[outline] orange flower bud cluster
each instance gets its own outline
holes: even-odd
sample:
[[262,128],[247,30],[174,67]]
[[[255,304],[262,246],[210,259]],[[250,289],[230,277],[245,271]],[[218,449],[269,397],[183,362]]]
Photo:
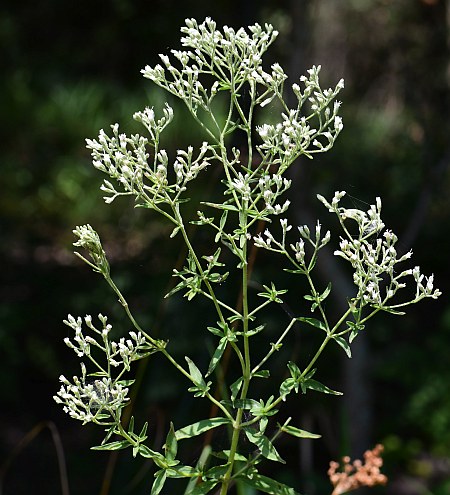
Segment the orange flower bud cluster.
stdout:
[[356,460],[351,463],[351,459],[347,456],[343,457],[342,471],[338,471],[339,463],[334,461],[330,461],[330,467],[327,473],[334,488],[332,495],[340,495],[364,486],[372,486],[380,484],[385,484],[388,478],[380,472],[383,462],[381,455],[383,448],[382,444],[377,444],[373,450],[367,450],[364,454],[364,463],[360,460]]

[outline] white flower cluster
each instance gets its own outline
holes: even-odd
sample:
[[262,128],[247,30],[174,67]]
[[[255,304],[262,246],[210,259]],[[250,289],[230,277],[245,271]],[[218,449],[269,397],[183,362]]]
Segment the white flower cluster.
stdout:
[[75,253],[95,270],[101,273],[106,277],[109,273],[109,263],[106,257],[106,253],[103,249],[100,238],[96,231],[88,224],[76,227],[73,232],[78,239],[73,245],[87,250],[92,260],[92,263],[78,253]]
[[[123,337],[117,342],[111,341],[109,337],[112,326],[107,321],[107,317],[99,313],[98,318],[102,324],[102,328],[99,329],[94,326],[91,315],[86,315],[83,320],[80,316],[75,318],[71,315],[63,322],[75,331],[75,335],[72,341],[68,336],[64,340],[65,344],[74,350],[78,357],[91,357],[91,347],[93,346],[101,350],[106,356],[109,366],[117,367],[121,365],[127,372],[130,367],[130,363],[135,360],[140,359],[150,348],[146,341],[145,337],[139,332],[130,331],[127,339]],[[84,319],[84,324],[98,337],[95,338],[90,335],[84,335],[82,327]]]
[[289,189],[292,181],[278,174],[274,174],[272,175],[265,175],[259,178],[258,183],[258,188],[262,194],[262,198],[265,204],[265,211],[270,214],[279,215],[285,212],[288,208],[290,204],[290,200],[286,200],[282,205],[277,203],[276,202],[279,196]]
[[[199,172],[209,164],[205,155],[209,149],[208,142],[203,143],[197,158],[193,159],[193,148],[189,147],[187,151],[178,150],[176,159],[173,165],[176,181],[174,185],[169,184],[168,176],[169,158],[165,149],[159,149],[160,134],[173,118],[173,110],[167,103],[161,119],[156,120],[153,109],[147,108],[142,112],[137,112],[133,117],[146,127],[150,135],[150,140],[138,135],[128,137],[124,134],[119,134],[118,124],[111,125],[113,136],[109,137],[102,129],[97,140],[86,139],[87,148],[91,150],[94,166],[114,179],[121,185],[123,191],[118,191],[110,181],[104,180],[100,190],[108,194],[104,199],[106,203],[111,203],[119,195],[135,195],[137,199],[146,203],[167,201],[170,193],[175,193],[185,189],[186,183],[196,178]],[[149,144],[153,147],[155,152],[152,167],[148,162],[150,154],[146,151]]]
[[[243,27],[236,31],[232,27],[224,26],[223,31],[216,30],[216,23],[208,17],[199,25],[195,19],[186,19],[186,24],[180,31],[186,35],[181,38],[181,44],[189,50],[171,50],[172,55],[176,58],[180,68],[174,66],[167,55],[159,54],[164,67],[158,63],[155,67],[146,66],[141,72],[144,76],[183,100],[193,112],[197,112],[198,107],[208,111],[212,100],[219,90],[230,87],[232,80],[237,86],[248,79],[261,81],[265,85],[278,86],[285,77],[277,64],[273,66],[271,75],[265,73],[261,67],[263,54],[274,40],[278,34],[271,25],[266,24],[263,29],[258,23],[248,28],[249,34]],[[215,75],[218,79],[209,87],[204,87],[205,81],[201,80],[203,75]]]
[[55,402],[59,404],[63,404],[63,410],[73,418],[82,421],[84,425],[89,422],[95,422],[98,424],[111,424],[111,418],[115,416],[116,412],[125,406],[129,400],[127,396],[128,392],[128,388],[117,382],[113,383],[111,379],[107,377],[90,381],[86,376],[86,368],[82,362],[82,377],[73,376],[73,384],[65,377],[62,374],[59,379],[62,384],[60,389],[54,397]]
[[[377,235],[385,228],[380,216],[381,210],[381,198],[376,198],[376,205],[371,205],[367,212],[357,209],[348,209],[339,207],[339,203],[346,193],[337,191],[330,204],[326,199],[319,195],[318,199],[327,207],[330,212],[337,214],[346,235],[340,242],[340,249],[335,251],[335,255],[341,257],[350,263],[354,269],[353,280],[358,289],[358,296],[367,304],[382,308],[395,308],[418,301],[425,297],[437,298],[441,294],[439,290],[433,288],[433,275],[425,278],[420,272],[419,266],[412,269],[404,270],[396,276],[396,265],[411,258],[411,251],[399,257],[395,245],[398,239],[396,235],[389,230],[384,231],[381,237]],[[409,302],[388,306],[387,302],[401,289],[408,285],[403,281],[406,276],[414,276],[416,284],[416,291],[415,298]],[[344,223],[347,218],[355,221],[358,227],[358,235],[353,236]]]
[[[279,163],[286,167],[301,154],[311,157],[311,154],[328,151],[333,145],[337,137],[343,128],[342,118],[338,114],[341,103],[337,101],[333,103],[333,110],[329,107],[344,86],[344,81],[340,80],[334,89],[322,90],[319,83],[320,66],[313,66],[308,72],[308,77],[303,76],[299,79],[305,86],[303,93],[297,83],[291,87],[298,100],[298,107],[282,114],[282,122],[273,125],[269,124],[264,124],[258,127],[257,130],[263,142],[258,148],[263,155],[279,156]],[[310,103],[311,114],[308,116],[302,115],[301,110],[306,100]],[[316,117],[314,127],[310,124],[312,117]]]
[[[155,351],[154,345],[148,343],[143,335],[139,332],[130,331],[127,338],[122,337],[118,342],[111,341],[109,337],[112,327],[107,321],[107,317],[99,313],[98,318],[101,324],[101,329],[95,326],[90,315],[75,318],[69,314],[64,323],[74,330],[75,334],[72,340],[68,337],[63,340],[67,346],[75,351],[78,357],[89,359],[98,370],[92,375],[100,378],[94,380],[87,378],[85,365],[81,362],[82,376],[78,377],[74,376],[72,383],[63,376],[59,377],[62,384],[61,389],[54,398],[57,403],[64,404],[64,411],[85,423],[91,421],[99,422],[104,419],[105,415],[114,416],[114,412],[123,407],[128,400],[127,394],[128,390],[120,378],[130,367],[131,362],[141,358]],[[96,350],[106,358],[106,366],[102,366],[98,361]],[[121,367],[117,377],[113,379],[111,373],[111,367]],[[92,335],[86,335],[83,331],[83,323],[90,329]]]
[[[305,251],[305,240],[313,246],[314,250],[314,254],[329,242],[331,237],[328,230],[323,237],[321,224],[317,222],[315,230],[315,238],[312,240],[310,230],[306,225],[297,228],[302,238],[294,244],[290,244],[290,250],[294,253],[294,258],[297,263],[302,269],[306,270]],[[263,236],[260,234],[253,238],[255,245],[262,248],[284,254],[292,260],[291,256],[286,247],[286,233],[292,229],[292,226],[288,224],[287,219],[280,219],[280,223],[282,231],[282,237],[281,241],[276,240],[270,231],[266,229]]]
[[198,157],[193,160],[193,147],[189,145],[187,151],[181,150],[177,150],[177,157],[173,166],[176,176],[176,190],[185,190],[185,187],[188,182],[195,179],[201,170],[205,169],[210,163],[205,157],[209,147],[207,142],[203,142]]
[[292,225],[288,224],[288,220],[284,218],[280,220],[280,224],[282,232],[282,237],[281,241],[276,240],[272,233],[271,233],[269,229],[265,230],[263,235],[259,234],[253,237],[253,239],[255,246],[276,252],[283,253],[285,252],[285,248],[286,236],[287,232],[292,229]]
[[306,267],[305,256],[305,240],[309,242],[313,247],[315,253],[323,247],[330,241],[331,237],[330,231],[326,231],[325,235],[322,238],[322,227],[319,221],[316,222],[315,232],[314,239],[311,238],[311,233],[309,227],[305,225],[298,227],[299,232],[302,238],[297,242],[295,244],[291,244],[291,249],[294,253],[295,259],[302,267]]

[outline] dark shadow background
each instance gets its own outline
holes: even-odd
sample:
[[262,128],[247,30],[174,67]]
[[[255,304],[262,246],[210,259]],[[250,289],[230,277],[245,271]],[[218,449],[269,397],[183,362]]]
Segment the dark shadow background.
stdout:
[[[449,235],[450,139],[449,100],[450,64],[450,2],[442,0],[366,0],[216,1],[212,7],[194,0],[20,1],[0,5],[0,140],[0,229],[1,275],[0,298],[0,375],[1,379],[0,446],[3,495],[61,493],[56,452],[51,433],[62,442],[71,494],[149,494],[154,468],[124,452],[116,457],[88,449],[101,440],[101,432],[69,419],[52,400],[60,375],[78,373],[78,361],[62,341],[69,333],[61,321],[68,315],[107,313],[118,329],[129,330],[124,316],[106,285],[72,255],[72,228],[88,222],[99,231],[110,258],[116,283],[122,288],[141,323],[170,340],[175,353],[187,354],[206,367],[208,345],[197,319],[199,313],[209,318],[208,304],[190,306],[178,295],[162,305],[161,298],[171,284],[171,272],[183,252],[178,240],[167,242],[171,227],[152,213],[135,210],[128,201],[104,205],[99,189],[102,178],[92,166],[83,141],[117,121],[128,133],[136,129],[131,114],[147,105],[161,106],[164,96],[139,75],[140,68],[157,63],[158,54],[179,46],[179,28],[187,17],[213,17],[220,26],[270,22],[280,31],[279,39],[268,54],[267,62],[279,61],[293,82],[313,64],[322,64],[322,79],[328,87],[344,76],[347,86],[342,94],[345,128],[331,152],[310,162],[301,159],[294,169],[292,222],[313,224],[318,214],[330,229],[333,223],[316,206],[315,193],[331,196],[335,190],[347,190],[358,208],[382,196],[385,224],[399,234],[402,250],[414,249],[414,261],[427,273],[435,272],[436,284],[445,294],[437,301],[428,301],[409,309],[406,317],[380,316],[356,342],[352,361],[331,348],[319,365],[320,378],[331,387],[345,390],[345,397],[296,397],[287,402],[285,415],[293,415],[295,425],[321,433],[323,438],[312,443],[281,439],[278,450],[288,460],[287,467],[272,467],[274,475],[310,495],[331,493],[326,474],[328,462],[348,453],[358,456],[378,442],[385,444],[385,470],[391,481],[374,493],[414,495],[450,493],[450,378]],[[155,358],[137,372],[142,382],[134,409],[138,423],[149,421],[150,444],[161,447],[171,418],[178,427],[200,418],[202,403],[183,393],[187,385]],[[175,101],[170,101],[177,113],[165,146],[172,151],[202,139]],[[345,267],[326,257],[318,270],[342,292],[348,285]],[[277,261],[259,254],[254,279],[266,283],[278,273]],[[307,355],[316,343],[301,335],[284,351],[287,358]],[[214,187],[215,175],[209,174],[193,193],[195,199]],[[295,281],[284,279],[280,283],[291,289],[293,306],[297,302]],[[194,462],[202,447],[195,443],[186,454]],[[273,313],[272,328],[287,315]],[[337,310],[342,301],[338,297],[329,304]]]

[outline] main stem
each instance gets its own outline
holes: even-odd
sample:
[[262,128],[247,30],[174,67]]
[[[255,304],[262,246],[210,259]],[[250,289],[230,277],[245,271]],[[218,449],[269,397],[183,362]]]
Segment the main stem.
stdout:
[[[242,304],[243,326],[244,358],[243,384],[241,390],[240,399],[246,399],[251,377],[251,363],[250,359],[248,329],[249,321],[248,296],[248,266],[247,261],[244,261],[242,269]],[[229,486],[233,472],[235,456],[237,451],[241,429],[243,410],[242,408],[238,408],[233,425],[233,432],[231,440],[230,451],[228,458],[228,469],[223,480],[220,495],[227,495]],[[243,246],[243,259],[247,260],[247,215],[246,213],[248,205],[244,199],[242,206],[243,212],[241,218],[241,223],[242,235],[244,239]]]

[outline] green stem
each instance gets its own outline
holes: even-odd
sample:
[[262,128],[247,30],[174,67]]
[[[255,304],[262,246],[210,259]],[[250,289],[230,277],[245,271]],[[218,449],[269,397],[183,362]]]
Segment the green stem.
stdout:
[[[247,262],[243,262],[242,267],[242,303],[243,325],[244,361],[243,383],[240,396],[240,399],[246,399],[251,378],[251,364],[248,333],[249,321],[248,294],[248,266]],[[233,432],[231,440],[230,451],[228,458],[228,469],[223,479],[221,488],[220,495],[226,495],[228,491],[234,468],[235,456],[237,452],[241,428],[243,412],[243,408],[238,408],[233,426]],[[243,253],[243,259],[247,260],[247,240],[246,236],[247,222],[247,203],[245,200],[242,205],[242,212],[240,226],[243,231],[244,242],[242,247]]]
[[278,347],[281,343],[292,327],[297,320],[294,317],[284,331],[275,344],[272,344],[272,346],[270,350],[266,356],[262,359],[258,365],[254,367],[251,373],[252,377],[261,367],[271,356],[274,352],[278,350]]

